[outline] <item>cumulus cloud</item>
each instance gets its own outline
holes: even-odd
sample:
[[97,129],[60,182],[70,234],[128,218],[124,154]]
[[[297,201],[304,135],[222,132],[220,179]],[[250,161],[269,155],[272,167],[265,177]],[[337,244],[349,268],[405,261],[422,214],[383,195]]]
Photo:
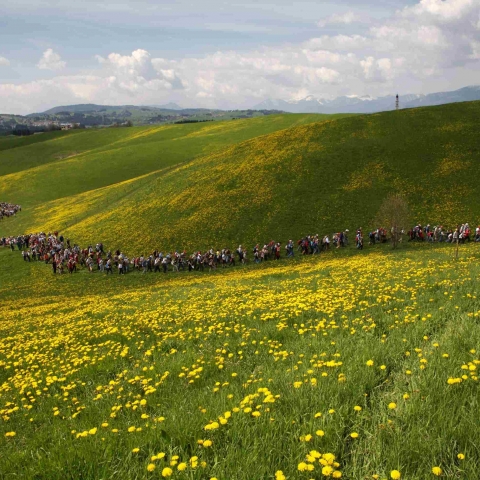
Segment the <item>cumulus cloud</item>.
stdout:
[[37,65],[38,69],[57,71],[62,69],[66,67],[66,62],[61,60],[60,55],[54,52],[53,49],[49,48],[43,54]]
[[384,58],[376,59],[370,56],[360,61],[360,65],[362,68],[365,80],[369,82],[386,82],[395,78],[398,69],[404,64],[404,58],[398,58],[393,60],[389,58]]
[[9,66],[10,64],[10,62],[7,58],[0,56],[0,66]]
[[117,72],[121,72],[129,76],[147,76],[151,68],[151,58],[150,53],[142,49],[137,49],[130,54],[132,55],[123,55],[116,53],[109,54],[107,58],[104,58],[99,55],[95,56],[100,64],[106,66],[112,70]]
[[[243,51],[223,50],[200,56],[191,56],[174,60],[159,57],[144,49],[137,49],[127,54],[114,52],[104,56],[97,56],[97,66],[89,75],[59,76],[47,80],[18,85],[0,85],[0,100],[10,111],[21,110],[29,112],[36,109],[39,102],[49,100],[48,104],[73,102],[154,104],[173,101],[192,106],[231,108],[249,107],[268,97],[294,99],[311,94],[322,97],[350,94],[384,95],[404,89],[406,85],[422,83],[432,89],[437,88],[435,82],[443,87],[449,78],[458,82],[462,72],[469,71],[474,76],[463,79],[465,85],[480,81],[480,58],[480,2],[476,0],[422,0],[416,5],[405,7],[390,18],[377,22],[361,34],[344,34],[322,35],[303,42],[257,48]],[[44,54],[40,63],[61,68],[66,64],[50,48]],[[345,23],[355,21],[355,17],[346,16],[342,19],[329,17],[329,22]]]
[[471,11],[478,7],[478,0],[422,0],[414,6],[403,8],[402,15],[407,18],[415,18],[422,17],[425,19],[430,20],[433,18],[445,22],[457,21],[462,19],[469,15]]
[[96,58],[103,68],[108,71],[115,80],[117,88],[134,93],[143,88],[147,90],[153,91],[165,89],[183,89],[183,83],[169,63],[161,59],[152,59],[150,53],[143,49],[137,49],[129,55],[123,55],[116,53],[110,53],[106,59],[97,54]]

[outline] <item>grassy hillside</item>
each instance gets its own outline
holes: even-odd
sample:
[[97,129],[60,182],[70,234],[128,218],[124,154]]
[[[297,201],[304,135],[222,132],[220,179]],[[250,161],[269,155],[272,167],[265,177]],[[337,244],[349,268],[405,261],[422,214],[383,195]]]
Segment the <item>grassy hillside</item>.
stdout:
[[[134,129],[127,138],[114,138],[116,131],[104,146],[85,144],[85,151],[70,158],[56,161],[52,143],[58,142],[58,151],[69,151],[61,144],[72,140],[68,137],[24,148],[40,151],[38,166],[2,176],[0,198],[28,206],[16,219],[0,226],[0,233],[60,228],[71,238],[87,242],[100,241],[112,246],[138,250],[145,248],[202,248],[240,242],[248,245],[272,239],[284,241],[308,233],[326,233],[345,228],[373,227],[372,220],[385,195],[392,191],[402,192],[410,200],[415,221],[453,225],[460,221],[477,222],[480,205],[476,182],[480,175],[480,149],[477,132],[480,102],[467,103],[343,118],[332,121],[312,123],[314,116],[278,116],[238,122],[143,129]],[[16,148],[9,169],[15,168],[15,159],[26,155],[23,148]],[[294,125],[293,118],[304,125]]]
[[0,187],[0,198],[14,198],[27,207],[36,206],[48,200],[55,200],[127,180],[186,161],[262,134],[293,126],[312,122],[331,117],[323,115],[280,115],[247,120],[193,124],[80,131],[64,134],[43,134],[33,139],[0,140],[0,173],[2,180]]
[[1,475],[40,480],[119,478],[154,479],[171,474],[172,479],[204,480],[209,479],[264,480],[339,478],[351,480],[388,477],[396,469],[408,480],[433,479],[432,467],[441,468],[443,479],[476,479],[479,465],[478,384],[480,329],[476,279],[480,273],[478,249],[472,244],[461,248],[459,262],[452,260],[452,247],[426,248],[413,246],[395,254],[379,247],[352,257],[339,250],[314,258],[209,273],[112,276],[86,274],[54,276],[44,262],[24,263],[19,253],[0,248],[0,411]]

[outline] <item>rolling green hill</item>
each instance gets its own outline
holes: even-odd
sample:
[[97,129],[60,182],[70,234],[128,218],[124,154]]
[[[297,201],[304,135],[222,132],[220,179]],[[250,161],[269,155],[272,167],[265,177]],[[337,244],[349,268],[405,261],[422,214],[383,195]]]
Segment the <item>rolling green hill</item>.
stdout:
[[477,121],[480,110],[480,102],[474,102],[333,119],[310,115],[279,115],[241,121],[76,133],[66,136],[44,137],[46,141],[0,151],[0,199],[22,204],[24,212],[0,226],[0,235],[37,230],[60,229],[77,241],[86,242],[102,241],[111,246],[136,249],[151,248],[202,248],[239,242],[249,244],[274,239],[283,241],[308,233],[328,233],[341,228],[373,227],[372,220],[386,194],[393,191],[401,192],[409,199],[417,221],[453,225],[460,221],[476,222],[480,206],[476,182],[480,173]]
[[331,117],[325,115],[305,114],[301,115],[282,115],[224,122],[143,127],[124,129],[82,130],[44,134],[33,137],[0,140],[0,173],[3,177],[0,192],[0,198],[21,198],[25,206],[36,206],[47,200],[53,200],[131,179],[186,161],[246,140],[261,134],[273,132],[293,126],[313,122]]
[[47,126],[58,126],[63,123],[77,124],[83,127],[118,126],[128,124],[138,126],[183,123],[192,123],[208,121],[225,121],[235,119],[247,119],[282,113],[282,111],[269,109],[223,110],[200,108],[182,108],[173,103],[161,106],[137,106],[131,105],[115,106],[88,104],[61,106],[56,107],[41,113],[34,113],[24,116],[18,115],[0,114],[0,136],[10,135],[17,124],[21,124],[33,132],[43,132]]

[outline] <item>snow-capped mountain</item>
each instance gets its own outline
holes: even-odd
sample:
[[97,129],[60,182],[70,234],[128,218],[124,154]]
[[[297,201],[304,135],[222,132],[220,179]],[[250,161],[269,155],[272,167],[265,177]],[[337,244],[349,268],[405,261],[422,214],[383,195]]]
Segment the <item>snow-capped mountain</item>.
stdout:
[[[379,97],[348,95],[350,96],[341,96],[334,99],[320,98],[310,95],[298,101],[287,101],[280,99],[268,99],[256,105],[252,108],[257,110],[268,109],[282,110],[286,112],[297,113],[370,113],[395,109],[395,94],[387,96]],[[480,100],[480,86],[469,86],[455,91],[435,93],[426,95],[414,94],[400,95],[400,108],[411,108],[421,106],[428,106],[467,101]]]

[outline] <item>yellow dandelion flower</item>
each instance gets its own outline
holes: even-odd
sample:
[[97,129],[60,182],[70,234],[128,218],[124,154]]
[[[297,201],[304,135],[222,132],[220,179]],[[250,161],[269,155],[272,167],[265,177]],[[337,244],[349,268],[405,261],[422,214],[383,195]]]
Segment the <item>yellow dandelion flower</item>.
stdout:
[[328,465],[327,465],[322,468],[322,475],[326,476],[330,476],[333,472],[334,471],[332,467]]
[[167,467],[165,467],[162,471],[161,475],[163,476],[161,477],[169,477],[173,474],[173,470],[171,468]]
[[302,463],[299,463],[297,468],[298,468],[299,471],[307,471],[308,469],[308,464],[304,462],[300,462]]

